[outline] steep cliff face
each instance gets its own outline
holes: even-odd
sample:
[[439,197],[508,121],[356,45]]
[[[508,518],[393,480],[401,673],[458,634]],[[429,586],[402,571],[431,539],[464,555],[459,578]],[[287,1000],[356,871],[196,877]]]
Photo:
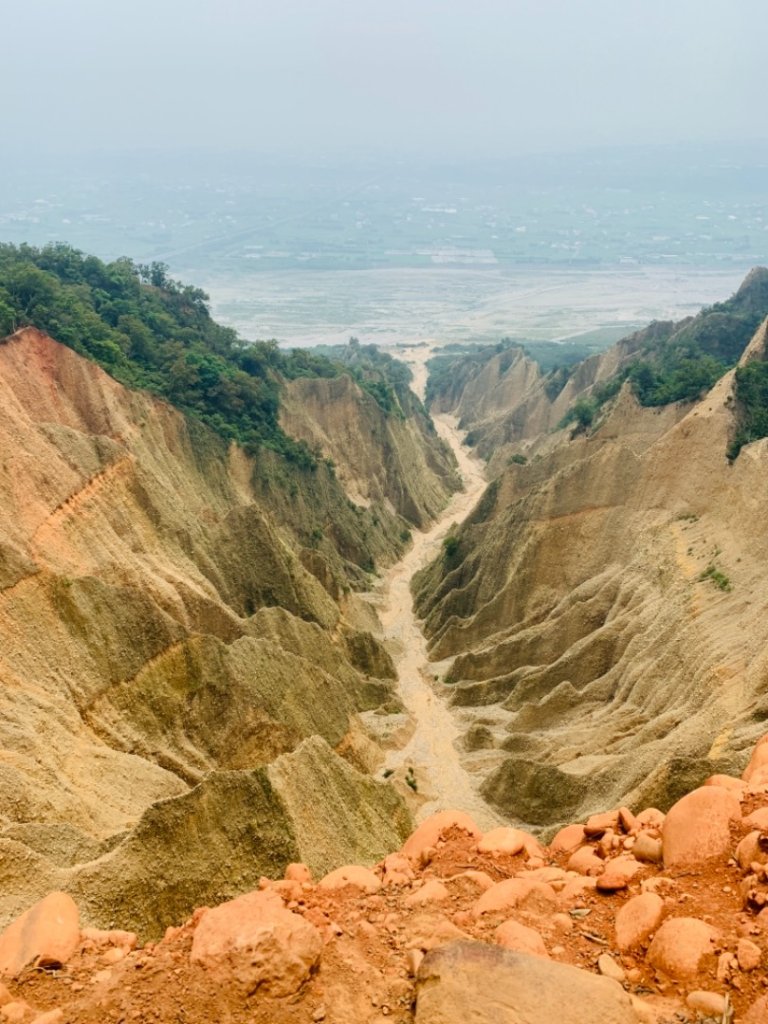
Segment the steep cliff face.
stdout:
[[318,448],[335,463],[339,478],[349,497],[355,504],[373,508],[383,517],[398,516],[409,525],[423,527],[444,507],[450,494],[460,486],[454,455],[436,435],[432,423],[413,396],[404,409],[398,407],[397,415],[387,415],[370,395],[365,394],[349,375],[332,379],[298,379],[288,384],[281,409],[281,426],[291,436],[305,441],[313,448]]
[[[326,464],[299,471],[268,451],[252,459],[161,401],[123,388],[92,363],[30,328],[0,343],[0,776],[0,917],[12,913],[35,892],[53,883],[84,894],[95,920],[108,923],[118,910],[156,930],[198,902],[254,884],[260,871],[316,848],[317,871],[356,857],[375,859],[397,844],[408,826],[407,815],[390,789],[363,776],[340,758],[359,713],[392,702],[392,663],[373,637],[355,626],[350,588],[364,582],[364,563],[391,560],[402,546],[394,518],[378,524],[367,510],[354,508]],[[157,900],[150,880],[157,870],[164,896]],[[434,454],[418,451],[423,464],[443,457],[437,445]],[[432,443],[422,435],[407,451]]]
[[[768,716],[766,689],[768,629],[764,615],[767,542],[764,526],[768,441],[748,445],[733,465],[724,456],[734,428],[732,371],[697,403],[641,409],[626,385],[596,432],[554,444],[526,464],[505,467],[456,536],[456,545],[417,579],[417,606],[426,621],[433,659],[456,658],[446,667],[450,698],[466,719],[468,759],[485,776],[484,795],[507,813],[542,826],[611,802],[667,806],[678,794],[708,775],[739,763]],[[766,339],[763,327],[743,358],[753,358]]]

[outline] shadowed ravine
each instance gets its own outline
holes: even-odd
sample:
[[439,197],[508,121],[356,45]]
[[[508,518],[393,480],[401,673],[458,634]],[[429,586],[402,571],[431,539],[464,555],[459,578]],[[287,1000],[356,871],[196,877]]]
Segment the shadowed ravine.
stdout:
[[[412,767],[418,779],[419,792],[426,800],[416,812],[416,819],[421,820],[438,809],[455,808],[469,812],[484,829],[501,820],[481,797],[471,776],[461,763],[456,744],[460,731],[448,706],[438,694],[428,658],[426,641],[414,612],[410,586],[413,575],[438,555],[442,541],[453,523],[462,521],[472,510],[486,486],[481,465],[462,444],[463,437],[451,416],[434,416],[437,431],[455,452],[464,483],[464,491],[455,494],[443,513],[427,532],[414,531],[414,544],[405,557],[389,571],[378,596],[377,608],[384,630],[385,643],[393,658],[398,674],[400,696],[413,721],[414,730],[405,746],[388,754],[387,769]],[[414,373],[413,390],[423,398],[427,372],[424,363],[431,352],[420,350],[406,355]]]

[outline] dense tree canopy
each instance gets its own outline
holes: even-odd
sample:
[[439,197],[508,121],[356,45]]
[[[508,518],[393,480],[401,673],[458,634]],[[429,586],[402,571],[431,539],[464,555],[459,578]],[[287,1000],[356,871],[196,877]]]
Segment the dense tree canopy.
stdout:
[[33,325],[97,363],[122,383],[154,392],[224,435],[251,448],[264,445],[309,468],[316,462],[306,446],[287,437],[277,424],[281,379],[302,376],[335,376],[345,371],[345,362],[386,409],[397,375],[383,357],[369,351],[365,360],[340,358],[334,362],[315,351],[299,349],[284,353],[274,341],[248,343],[210,318],[207,295],[202,290],[170,279],[165,264],[138,265],[125,258],[107,264],[61,243],[42,247],[0,245],[0,338],[23,326]]

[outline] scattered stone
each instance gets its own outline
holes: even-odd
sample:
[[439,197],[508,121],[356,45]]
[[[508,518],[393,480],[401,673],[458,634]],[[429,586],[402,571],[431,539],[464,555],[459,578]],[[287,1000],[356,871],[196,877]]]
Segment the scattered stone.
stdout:
[[504,854],[513,855],[520,854],[529,843],[537,843],[533,836],[519,829],[508,827],[499,827],[483,835],[477,845],[477,852],[494,855]]
[[584,826],[584,831],[587,838],[592,839],[598,839],[607,831],[617,832],[619,825],[619,810],[593,815],[589,818]]
[[236,983],[249,995],[260,988],[276,996],[289,996],[299,991],[317,965],[322,947],[322,939],[318,930],[301,916],[285,909],[277,895],[269,891],[249,893],[212,909],[203,917],[194,933],[190,961],[215,972]]
[[442,915],[425,913],[411,922],[406,944],[410,947],[419,949],[425,952],[456,941],[467,939],[470,937],[458,927]]
[[701,990],[697,990],[690,993],[686,1000],[686,1005],[691,1009],[706,1015],[722,1018],[726,1009],[726,1000],[724,996],[718,993]]
[[672,869],[701,866],[715,858],[727,859],[731,848],[730,823],[741,819],[740,801],[735,793],[719,787],[700,787],[685,796],[674,805],[667,814],[662,831],[663,859],[665,868]]
[[655,893],[644,893],[632,898],[618,910],[615,921],[616,940],[619,951],[624,952],[634,949],[646,942],[651,935],[660,927],[664,913],[664,900]]
[[636,860],[643,863],[660,864],[662,861],[662,844],[661,840],[652,836],[647,831],[641,831],[635,839],[631,852]]
[[407,951],[406,958],[406,966],[410,976],[415,977],[425,954],[421,949],[414,948]]
[[626,888],[640,869],[640,864],[633,858],[629,856],[622,856],[607,862],[604,872],[597,879],[597,890],[601,892],[613,892]]
[[751,1006],[742,1020],[740,1024],[764,1024],[768,1019],[768,996],[762,996],[755,1002]]
[[640,812],[636,817],[637,825],[642,829],[662,829],[665,819],[665,814],[656,808],[647,808]]
[[556,854],[562,852],[571,852],[579,847],[585,840],[584,825],[572,824],[564,827],[555,835],[549,847],[551,853]]
[[549,912],[557,909],[557,898],[552,888],[545,883],[521,878],[512,878],[498,883],[484,893],[472,907],[472,914],[476,918],[488,913],[506,912],[517,907],[522,907]]
[[738,942],[737,947],[736,956],[740,969],[747,972],[757,969],[761,965],[762,955],[760,947],[753,942],[745,938],[741,938]]
[[346,865],[336,869],[325,876],[318,884],[319,888],[325,890],[339,890],[350,886],[371,894],[378,892],[382,886],[380,879],[370,870],[357,865]]
[[422,963],[417,976],[416,1024],[529,1024],[618,1024],[641,1024],[630,998],[616,982],[568,965],[478,942],[461,942],[431,952]]
[[741,839],[736,850],[736,859],[742,871],[748,871],[753,863],[763,864],[768,862],[768,833],[761,830],[754,830]]
[[81,941],[92,944],[98,948],[113,946],[129,951],[136,948],[138,941],[137,933],[120,930],[104,930],[93,928],[83,928],[81,932]]
[[25,1001],[19,1000],[15,1000],[0,1007],[0,1015],[3,1019],[11,1024],[22,1021],[32,1012],[32,1008]]
[[[680,917],[668,919],[659,927],[648,950],[648,960],[650,964],[675,979],[685,979],[695,976],[698,972],[703,959],[714,952],[714,946],[719,937],[717,931],[705,922],[695,918]],[[714,787],[711,792],[719,792]]]
[[444,902],[450,898],[448,889],[442,883],[435,879],[430,879],[421,887],[404,898],[403,902],[405,906],[412,907],[432,903]]
[[67,963],[77,949],[80,941],[79,914],[77,906],[69,895],[61,892],[53,892],[32,907],[10,924],[0,935],[0,976],[17,977],[27,966],[54,967]]
[[618,812],[619,825],[622,830],[628,834],[638,829],[638,824],[636,816],[632,812],[631,810],[625,807],[621,807]]
[[465,879],[482,891],[486,891],[496,884],[492,878],[485,872],[476,870],[468,870],[454,876],[452,880]]
[[305,884],[311,884],[313,880],[311,871],[307,865],[302,863],[291,863],[286,867],[284,875],[284,880]]
[[578,849],[570,856],[567,866],[568,870],[587,876],[596,876],[602,873],[605,866],[604,862],[594,851],[591,847],[586,846]]
[[755,829],[768,831],[768,807],[762,807],[757,809],[743,819],[743,824],[751,828]]
[[497,944],[507,949],[545,958],[549,957],[543,938],[539,932],[514,920],[510,919],[499,926],[494,933],[494,937]]
[[421,823],[404,844],[401,852],[407,857],[413,860],[418,860],[423,852],[434,846],[444,833],[453,828],[458,828],[468,833],[472,836],[480,838],[481,832],[469,815],[463,812],[447,810],[436,813]]
[[60,1008],[55,1008],[39,1015],[32,1020],[32,1024],[60,1024],[64,1019],[64,1011]]
[[599,973],[604,976],[610,978],[622,984],[626,981],[626,974],[624,970],[610,954],[605,953],[598,956],[597,965]]

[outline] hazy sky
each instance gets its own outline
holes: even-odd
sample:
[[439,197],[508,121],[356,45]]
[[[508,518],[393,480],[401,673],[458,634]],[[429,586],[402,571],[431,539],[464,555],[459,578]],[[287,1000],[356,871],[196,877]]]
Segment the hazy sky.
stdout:
[[0,101],[0,125],[6,158],[53,145],[76,150],[197,147],[331,155],[373,149],[391,154],[500,155],[619,144],[766,139],[768,123],[764,93],[768,0],[269,0],[137,0],[113,5],[102,0],[4,0],[3,7],[3,85]]

